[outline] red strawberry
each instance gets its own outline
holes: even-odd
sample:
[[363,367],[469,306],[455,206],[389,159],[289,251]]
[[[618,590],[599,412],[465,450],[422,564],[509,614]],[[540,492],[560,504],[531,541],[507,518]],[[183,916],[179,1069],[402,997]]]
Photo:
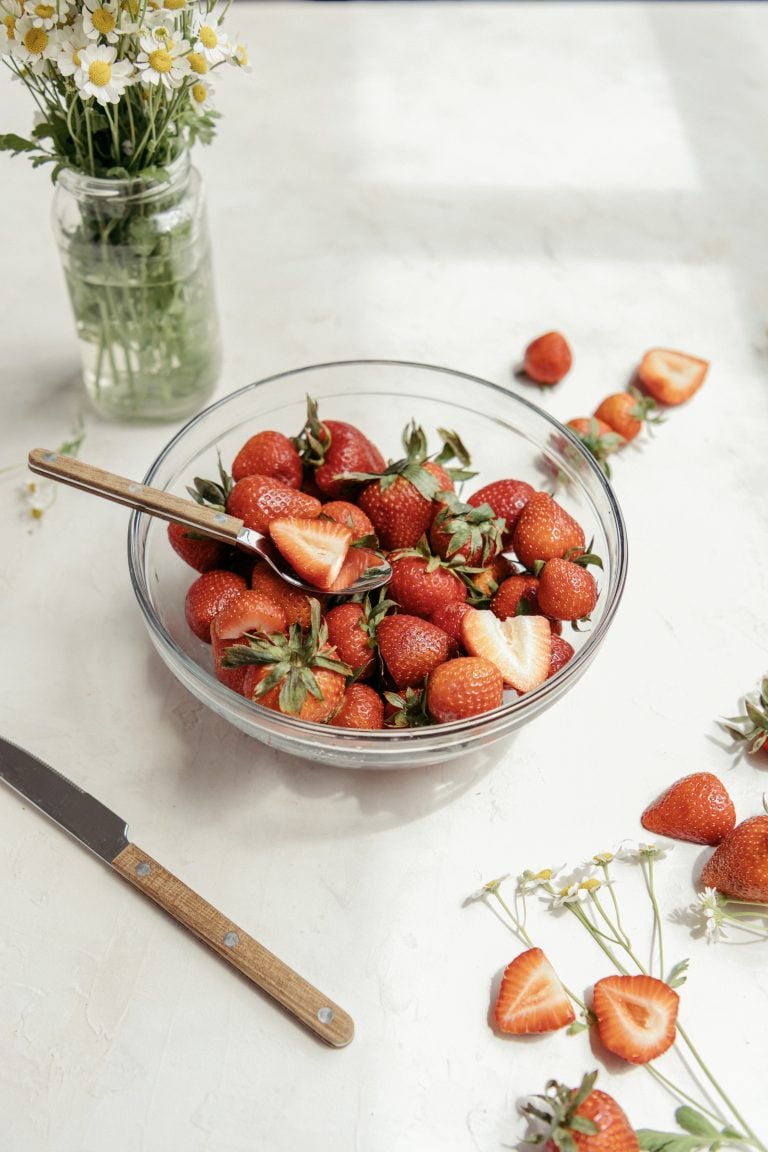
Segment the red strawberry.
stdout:
[[740,900],[768,904],[768,815],[759,815],[741,822],[727,834],[703,868],[700,881],[706,886],[714,888],[727,896]]
[[246,667],[242,694],[265,707],[305,720],[323,723],[335,713],[342,701],[350,668],[336,657],[335,650],[327,643],[327,628],[322,620],[319,601],[312,599],[310,628],[303,629],[297,624],[291,625],[287,636],[279,632],[254,634],[248,637],[246,644],[234,644],[228,648],[221,661],[224,667]]
[[612,429],[627,443],[639,436],[645,422],[658,423],[662,418],[653,414],[657,404],[652,397],[645,397],[634,387],[626,391],[611,394],[604,399],[595,411],[594,416]]
[[535,491],[533,487],[525,481],[510,478],[494,481],[484,486],[467,499],[467,503],[475,507],[485,504],[490,506],[495,516],[505,520],[503,539],[505,547],[511,542],[512,530],[523,508]]
[[467,565],[476,567],[489,565],[501,550],[505,521],[497,516],[489,504],[472,505],[462,502],[452,493],[441,497],[438,511],[432,521],[429,531],[429,542],[434,553],[446,560],[455,559]]
[[217,568],[225,568],[230,552],[227,546],[185,525],[171,522],[167,527],[168,538],[172,548],[188,565],[201,573]]
[[346,690],[339,708],[328,722],[334,726],[355,729],[373,730],[384,728],[384,700],[373,688],[365,684],[353,683]]
[[282,517],[295,516],[305,518],[314,518],[320,515],[322,505],[319,500],[303,492],[290,487],[275,478],[259,475],[250,475],[237,482],[228,494],[226,505],[226,510],[229,514],[242,520],[246,527],[262,532],[266,532],[272,520]]
[[384,471],[386,463],[378,449],[359,428],[346,422],[335,420],[320,421],[316,402],[308,397],[306,422],[298,441],[304,463],[311,469],[315,484],[321,493],[333,499],[344,499],[357,489],[357,483],[344,478],[343,473],[379,473]]
[[287,621],[284,613],[271,597],[260,592],[245,589],[216,615],[210,625],[210,631],[215,674],[217,678],[235,691],[242,692],[246,669],[242,666],[233,668],[224,666],[222,660],[226,649],[236,643],[246,643],[245,633],[283,631],[287,630]]
[[560,558],[573,549],[582,549],[586,541],[583,530],[576,520],[549,494],[542,491],[531,497],[521,512],[513,533],[513,548],[522,565],[532,570],[537,560],[545,561],[554,558]]
[[588,619],[597,602],[598,589],[595,577],[580,564],[566,559],[555,558],[547,561],[540,570],[537,597],[539,609],[546,615],[558,620],[574,621]]
[[539,582],[537,577],[530,575],[513,575],[502,581],[490,602],[490,609],[500,620],[517,615],[526,614],[538,614],[537,595]]
[[349,588],[356,581],[370,570],[382,565],[382,554],[360,547],[350,546],[338,575],[328,587],[326,592],[337,593]]
[[280,432],[268,430],[257,433],[248,439],[236,455],[232,464],[232,478],[236,482],[247,476],[256,474],[275,478],[292,488],[297,489],[301,487],[303,478],[303,465],[298,452],[289,438]]
[[521,692],[527,692],[544,682],[548,676],[551,648],[551,631],[546,618],[537,615],[513,617],[502,621],[489,611],[470,609],[462,618],[462,637],[465,650],[472,655],[482,657],[495,664],[502,674],[505,684]]
[[646,392],[650,394],[657,403],[666,406],[674,406],[684,403],[700,388],[708,372],[709,362],[678,351],[660,348],[654,348],[645,353],[637,372],[638,381]]
[[297,623],[304,629],[310,628],[310,596],[284,581],[265,561],[260,561],[254,566],[251,578],[251,587],[269,598],[276,606],[282,610],[289,625]]
[[540,336],[529,343],[525,351],[522,369],[525,375],[534,382],[546,385],[556,384],[565,376],[572,366],[572,354],[568,343],[563,335],[556,331],[550,331]]
[[439,559],[417,554],[396,555],[391,558],[392,576],[388,588],[388,594],[404,612],[429,618],[437,608],[448,603],[462,603],[466,600],[467,588],[458,575],[440,563]]
[[495,665],[480,657],[459,657],[442,663],[429,675],[427,683],[427,709],[433,719],[440,723],[465,719],[502,706],[504,685],[501,673]]
[[611,426],[596,416],[571,418],[566,424],[577,436],[586,449],[590,452],[602,469],[606,476],[610,477],[609,457],[624,445],[625,441]]
[[463,602],[451,602],[440,605],[429,617],[430,621],[445,632],[449,640],[449,656],[453,657],[463,652],[463,644],[461,630],[461,622],[464,616],[471,606],[464,600]]
[[572,645],[561,637],[557,635],[553,634],[551,638],[551,647],[550,664],[547,678],[550,678],[570,661],[574,654],[574,649]]
[[555,1081],[548,1083],[546,1095],[531,1098],[531,1102],[522,1107],[523,1114],[539,1120],[543,1114],[552,1117],[551,1129],[545,1147],[545,1152],[639,1152],[639,1139],[622,1108],[610,1095],[593,1087],[598,1074],[594,1072],[584,1076],[579,1089],[570,1089]]
[[393,603],[388,600],[381,600],[375,606],[367,596],[362,602],[348,601],[333,607],[326,613],[325,620],[328,631],[328,641],[335,647],[340,658],[352,668],[357,680],[365,679],[373,672],[376,647],[376,627]]
[[400,614],[383,618],[377,627],[377,638],[380,655],[397,689],[420,686],[426,676],[448,658],[448,637],[443,631],[428,621],[414,615]]
[[575,1014],[570,1000],[552,965],[540,948],[534,947],[525,951],[512,960],[505,970],[494,1010],[494,1020],[502,1032],[518,1035],[554,1031],[575,1022]]
[[676,839],[702,844],[718,845],[735,826],[736,818],[734,805],[723,783],[713,774],[706,772],[698,772],[679,779],[667,789],[642,813],[641,820],[642,826],[653,833]]
[[596,983],[593,990],[593,1008],[601,1041],[606,1048],[623,1059],[636,1064],[643,1064],[658,1057],[674,1043],[676,1035],[675,1025],[679,1004],[678,994],[666,983],[648,975],[618,975],[605,978]]
[[283,558],[287,560],[299,577],[321,590],[329,590],[338,578],[347,555],[352,537],[350,530],[337,522],[321,518],[309,519],[292,516],[272,520],[269,525],[269,535]]
[[[489,566],[476,573],[465,573],[470,586],[474,589],[480,598],[489,600],[495,593],[502,582],[517,571],[515,565],[503,555],[497,555]],[[477,597],[473,595],[473,601],[477,601]]]
[[321,515],[336,521],[349,528],[356,540],[365,537],[371,537],[375,535],[373,525],[362,509],[355,504],[348,501],[338,500],[323,503]]
[[246,588],[246,582],[241,576],[226,570],[213,569],[200,575],[192,584],[187,591],[185,599],[185,616],[188,626],[197,637],[206,643],[211,643],[211,623],[216,615],[230,602],[238,597]]

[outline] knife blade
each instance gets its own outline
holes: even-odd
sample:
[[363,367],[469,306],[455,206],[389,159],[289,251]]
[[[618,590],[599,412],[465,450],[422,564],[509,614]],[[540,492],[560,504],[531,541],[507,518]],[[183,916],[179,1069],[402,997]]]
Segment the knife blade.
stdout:
[[346,1012],[128,839],[127,822],[44,762],[22,748],[0,737],[0,779],[59,825],[258,986],[332,1047],[344,1047],[354,1036],[354,1023]]

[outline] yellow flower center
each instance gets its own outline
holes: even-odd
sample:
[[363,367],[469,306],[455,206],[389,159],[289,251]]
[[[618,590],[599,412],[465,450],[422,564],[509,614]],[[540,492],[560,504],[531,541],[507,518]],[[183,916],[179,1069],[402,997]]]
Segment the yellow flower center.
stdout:
[[99,33],[103,35],[108,35],[114,30],[116,22],[114,14],[105,8],[101,7],[94,10],[92,14],[92,23]]
[[547,880],[551,879],[553,874],[552,869],[547,868],[540,871],[534,875],[533,879],[543,880]]
[[248,65],[248,56],[246,48],[242,45],[238,45],[235,53],[237,62],[240,66],[245,67]]
[[110,83],[112,72],[111,66],[109,62],[102,60],[95,60],[90,64],[88,73],[89,81],[97,87],[103,87]]
[[12,14],[8,14],[2,17],[2,23],[5,27],[7,31],[8,40],[14,39],[15,37],[16,18]]
[[148,59],[150,67],[158,73],[167,73],[171,71],[173,64],[173,60],[171,54],[165,49],[161,48],[155,50],[150,53]]
[[205,84],[199,82],[192,85],[191,92],[192,99],[196,102],[201,104],[205,103],[207,95],[207,90]]
[[208,64],[203,55],[198,52],[192,51],[186,56],[192,72],[201,75],[205,74],[208,70]]
[[80,53],[78,49],[74,49],[72,53],[72,61],[76,67],[79,67],[81,62],[80,59]]
[[212,49],[218,44],[218,36],[214,29],[208,25],[203,25],[200,29],[199,34],[199,38],[205,48]]
[[127,12],[132,19],[136,19],[138,17],[141,6],[141,0],[123,0],[122,7],[123,11]]
[[40,28],[33,27],[25,34],[23,42],[26,49],[33,55],[39,55],[43,53],[47,47],[49,38],[45,31]]
[[163,5],[166,10],[177,11],[183,9],[186,3],[186,0],[165,0]]
[[51,19],[55,14],[56,10],[53,6],[42,3],[35,5],[34,12],[36,16],[42,19]]
[[589,892],[596,891],[601,885],[601,881],[596,878],[589,878],[589,879],[582,881],[579,886],[580,888]]

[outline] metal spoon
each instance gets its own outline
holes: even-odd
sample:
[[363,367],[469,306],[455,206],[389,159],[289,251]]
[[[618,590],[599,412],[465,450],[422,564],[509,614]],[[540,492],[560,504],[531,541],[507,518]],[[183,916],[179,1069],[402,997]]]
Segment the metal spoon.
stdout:
[[[33,472],[159,518],[183,524],[208,536],[257,554],[267,562],[286,582],[311,594],[316,594],[323,591],[300,579],[266,536],[245,526],[242,520],[215,509],[120,476],[87,464],[67,455],[43,449],[34,449],[29,453],[28,466]],[[374,589],[387,583],[393,574],[390,564],[382,556],[380,564],[371,568],[347,588],[333,592],[334,596],[348,596]]]

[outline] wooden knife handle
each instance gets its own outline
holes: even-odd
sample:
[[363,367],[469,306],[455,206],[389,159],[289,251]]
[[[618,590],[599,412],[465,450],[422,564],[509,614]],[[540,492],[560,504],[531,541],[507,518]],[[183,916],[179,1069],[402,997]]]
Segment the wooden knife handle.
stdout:
[[44,449],[32,449],[28,456],[28,467],[35,473],[112,501],[166,520],[178,522],[212,537],[234,544],[243,526],[243,521],[218,510],[143,484],[88,464],[68,455]]
[[353,1039],[354,1023],[348,1014],[236,925],[229,920],[134,844],[130,843],[111,861],[114,869],[283,1006],[329,1045],[342,1048]]

